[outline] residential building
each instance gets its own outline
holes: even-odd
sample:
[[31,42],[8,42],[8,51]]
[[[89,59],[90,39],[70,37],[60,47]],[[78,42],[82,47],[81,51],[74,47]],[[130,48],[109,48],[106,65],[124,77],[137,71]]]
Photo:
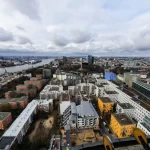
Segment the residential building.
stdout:
[[107,97],[102,97],[98,98],[98,106],[101,113],[108,113],[113,112],[113,110],[114,102],[112,101]]
[[12,116],[10,112],[0,112],[0,130],[5,130],[12,121]]
[[17,145],[20,144],[30,125],[33,120],[34,115],[38,114],[37,113],[38,107],[38,101],[34,100],[27,105],[27,106],[18,117],[11,125],[2,136],[0,139],[0,149],[10,150],[11,149],[17,149]]
[[65,92],[63,90],[63,86],[61,85],[46,85],[42,91],[40,93],[40,99],[53,99],[60,98],[58,97],[62,94],[61,93]]
[[88,101],[83,101],[83,99],[79,105],[77,105],[73,102],[65,101],[60,104],[60,113],[62,116],[62,124],[65,128],[65,130],[75,129],[76,128],[80,129],[91,128],[98,129],[99,127],[99,117],[97,113],[92,104]]
[[116,134],[118,138],[126,138],[132,136],[133,132],[133,130],[136,126],[136,124],[129,119],[125,114],[121,113],[122,114],[111,114],[110,125],[111,129],[113,130],[114,134]]
[[0,99],[0,111],[4,111],[14,109],[23,109],[27,106],[28,102],[28,97],[27,96],[23,96],[19,98],[4,99]]
[[39,100],[38,109],[38,110],[48,112],[52,112],[53,108],[53,99],[47,99],[43,100]]
[[117,101],[120,103],[128,103],[134,107],[135,109],[135,110],[132,116],[133,116],[134,119],[138,122],[138,121],[142,121],[146,115],[149,116],[150,116],[150,108],[149,104],[148,104],[144,102],[140,99],[138,99],[134,97],[127,94],[121,90],[120,90],[118,86],[113,83],[109,81],[107,81],[108,84],[111,89],[116,91],[118,94]]
[[137,127],[144,131],[144,132],[146,135],[150,135],[150,117],[146,116],[145,116],[142,122],[138,122]]
[[129,118],[133,118],[133,115],[136,110],[130,103],[117,103],[116,110],[117,113],[125,113]]

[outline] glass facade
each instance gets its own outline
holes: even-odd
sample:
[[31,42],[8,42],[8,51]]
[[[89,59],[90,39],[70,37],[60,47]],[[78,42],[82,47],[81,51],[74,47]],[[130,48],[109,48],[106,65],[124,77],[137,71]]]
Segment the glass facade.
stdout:
[[132,87],[136,90],[140,92],[150,98],[150,89],[145,88],[141,85],[140,85],[135,82],[133,82]]

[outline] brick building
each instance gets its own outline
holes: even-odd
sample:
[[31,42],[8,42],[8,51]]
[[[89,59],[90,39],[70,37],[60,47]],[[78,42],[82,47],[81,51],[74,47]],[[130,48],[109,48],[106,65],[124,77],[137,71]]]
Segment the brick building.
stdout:
[[12,116],[10,112],[0,112],[0,130],[5,130],[7,127],[12,121]]
[[23,109],[27,106],[28,102],[28,97],[27,96],[23,96],[19,98],[5,99],[0,99],[0,111],[3,111],[13,109]]

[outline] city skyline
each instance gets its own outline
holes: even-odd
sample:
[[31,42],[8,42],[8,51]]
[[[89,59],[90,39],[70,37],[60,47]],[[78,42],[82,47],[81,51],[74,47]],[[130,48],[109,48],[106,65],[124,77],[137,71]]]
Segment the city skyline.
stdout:
[[36,55],[67,56],[83,56],[91,54],[95,56],[139,56],[150,56],[150,25],[149,21],[150,17],[150,1],[146,0],[141,1],[133,0],[132,1],[126,0],[121,1],[117,0],[110,1],[106,0],[86,0],[81,1],[77,0],[54,0],[56,1],[48,0],[43,1],[37,0],[28,1],[26,0],[0,0],[0,55]]

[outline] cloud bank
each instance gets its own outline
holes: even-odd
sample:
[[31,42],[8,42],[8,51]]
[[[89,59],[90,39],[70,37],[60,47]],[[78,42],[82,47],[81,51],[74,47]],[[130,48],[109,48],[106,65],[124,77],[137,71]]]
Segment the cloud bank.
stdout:
[[115,0],[111,1],[107,0],[70,0],[43,0],[45,1],[37,0],[0,0],[0,52],[12,51],[25,52],[33,52],[46,53],[60,55],[70,54],[71,55],[75,54],[110,55],[133,55],[137,56],[141,55],[146,56],[150,56],[150,1],[146,0],[141,1],[139,0],[121,0],[123,1]]

